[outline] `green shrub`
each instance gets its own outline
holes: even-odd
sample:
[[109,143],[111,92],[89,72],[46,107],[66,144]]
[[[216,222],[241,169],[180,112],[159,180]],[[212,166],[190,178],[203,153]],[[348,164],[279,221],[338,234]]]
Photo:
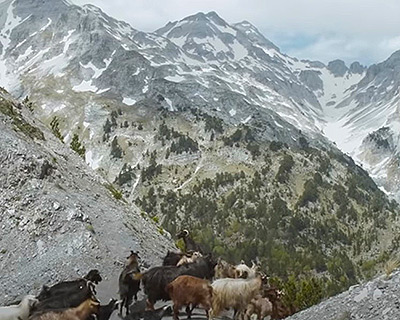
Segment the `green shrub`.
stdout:
[[28,123],[18,111],[14,109],[14,104],[0,97],[0,112],[11,118],[12,122],[15,127],[29,138],[34,139],[45,140],[43,132],[39,129],[35,127]]
[[165,232],[163,228],[164,227],[158,226],[157,228],[160,234],[163,235],[165,234]]
[[114,158],[122,158],[123,152],[123,151],[118,142],[118,140],[116,136],[115,136],[111,144],[111,156]]
[[51,129],[54,135],[63,143],[64,143],[64,140],[59,128],[59,120],[57,116],[54,116],[51,122],[50,123]]
[[177,142],[173,141],[170,148],[170,152],[173,152],[177,154],[182,154],[180,153],[186,152],[190,153],[199,151],[199,147],[197,142],[189,137],[188,135],[186,136],[182,135],[178,138]]
[[124,164],[121,170],[115,180],[114,183],[116,183],[121,186],[130,182],[137,177],[133,171],[133,169],[129,164],[125,163]]
[[275,152],[280,150],[283,146],[283,144],[281,142],[277,141],[273,141],[271,142],[269,147],[271,151]]
[[315,180],[309,180],[305,182],[304,186],[304,190],[297,203],[297,206],[300,207],[306,206],[309,202],[315,202],[318,198],[318,188],[314,181]]
[[120,200],[124,197],[123,196],[122,191],[121,191],[117,189],[111,184],[105,184],[105,186],[111,193],[115,199]]
[[95,234],[95,232],[94,228],[92,224],[87,224],[86,227],[87,230],[94,234]]
[[243,134],[241,129],[237,129],[232,135],[228,137],[224,137],[223,140],[225,145],[227,145],[231,146],[235,143],[239,142],[241,139]]
[[205,120],[205,131],[207,132],[213,130],[216,132],[221,133],[223,133],[223,128],[222,123],[223,123],[221,119],[213,116],[205,115],[204,114]]
[[84,146],[83,147],[80,141],[79,142],[79,138],[78,134],[75,133],[72,140],[70,144],[70,148],[83,158],[85,158],[85,156],[86,150]]
[[156,176],[162,173],[162,167],[161,165],[157,165],[156,156],[157,158],[157,152],[155,151],[151,154],[150,158],[149,165],[147,168],[143,168],[141,173],[142,181],[150,180]]
[[285,154],[282,160],[279,168],[275,178],[278,182],[283,183],[287,182],[289,175],[294,165],[294,161],[292,156],[287,154]]

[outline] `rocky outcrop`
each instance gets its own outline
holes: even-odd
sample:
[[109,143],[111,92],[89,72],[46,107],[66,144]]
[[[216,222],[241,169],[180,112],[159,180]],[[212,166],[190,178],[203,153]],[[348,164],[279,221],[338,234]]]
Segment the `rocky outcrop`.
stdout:
[[328,70],[332,72],[335,76],[336,77],[343,77],[348,70],[347,66],[345,65],[344,61],[337,59],[338,60],[330,61],[328,64]]
[[396,271],[389,277],[383,275],[369,282],[351,287],[348,291],[342,293],[319,304],[286,319],[295,320],[340,320],[363,319],[367,320],[386,319],[399,319],[400,303],[397,297],[400,289],[400,272]]

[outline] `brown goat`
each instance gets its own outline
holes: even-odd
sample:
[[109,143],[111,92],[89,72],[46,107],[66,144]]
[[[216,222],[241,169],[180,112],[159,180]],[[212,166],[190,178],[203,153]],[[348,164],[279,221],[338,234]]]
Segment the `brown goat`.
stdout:
[[[166,290],[170,297],[173,302],[173,317],[175,320],[179,320],[178,315],[179,311],[182,306],[186,306],[186,310],[188,318],[190,318],[192,310],[197,306],[200,305],[206,310],[207,317],[212,305],[212,288],[209,281],[191,276],[184,275],[178,277],[173,281],[167,285]],[[192,308],[189,306],[192,305]]]
[[91,298],[86,300],[77,307],[68,309],[47,311],[38,313],[29,318],[29,320],[86,320],[90,315],[98,313],[100,304],[95,298]]
[[272,312],[271,319],[282,319],[287,317],[297,312],[298,310],[296,309],[292,310],[292,309],[284,305],[284,304],[281,299],[282,293],[279,289],[275,287],[271,287],[263,290],[263,296],[269,299],[269,300],[272,304],[273,307]]

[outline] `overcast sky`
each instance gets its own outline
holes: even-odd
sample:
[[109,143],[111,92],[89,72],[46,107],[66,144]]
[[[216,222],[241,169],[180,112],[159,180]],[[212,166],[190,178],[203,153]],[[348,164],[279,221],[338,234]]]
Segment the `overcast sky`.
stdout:
[[400,49],[400,0],[71,0],[77,4],[91,3],[100,7],[108,14],[118,19],[129,22],[134,28],[143,31],[153,31],[171,21],[179,20],[187,16],[201,11],[205,12],[216,11],[226,22],[231,23],[247,20],[256,26],[264,36],[276,44],[283,52],[295,57],[322,61],[326,63],[334,59],[341,59],[349,63],[356,60],[367,65],[385,60],[395,51]]

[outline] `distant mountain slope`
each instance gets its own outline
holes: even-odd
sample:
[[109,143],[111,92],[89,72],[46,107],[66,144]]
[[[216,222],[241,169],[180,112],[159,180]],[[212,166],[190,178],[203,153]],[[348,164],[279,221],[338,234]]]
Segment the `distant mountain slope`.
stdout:
[[[141,113],[142,127],[125,129],[123,124],[131,116],[124,113],[108,120],[115,123],[109,135],[121,137],[115,141],[113,157],[120,161],[122,167],[115,181],[145,213],[163,222],[166,229],[174,233],[182,228],[190,229],[194,237],[217,256],[221,256],[232,262],[259,260],[267,273],[285,280],[293,275],[297,281],[310,281],[314,286],[312,298],[308,299],[305,290],[309,284],[299,288],[298,298],[290,303],[299,308],[303,308],[322,298],[339,292],[363,279],[373,276],[389,258],[399,253],[399,221],[397,216],[398,206],[395,201],[389,201],[364,170],[359,167],[349,158],[336,149],[320,150],[309,146],[306,140],[301,139],[302,147],[289,146],[281,143],[260,140],[257,131],[262,129],[247,125],[233,127],[196,110],[176,113],[161,109],[159,114]],[[131,161],[130,143],[134,145],[141,161]]]
[[53,283],[58,280],[70,279],[85,275],[90,269],[98,268],[105,279],[115,278],[121,270],[121,264],[131,249],[137,251],[146,265],[158,263],[167,250],[173,248],[172,242],[160,233],[153,221],[144,219],[136,207],[114,199],[106,187],[107,182],[87,168],[82,159],[70,149],[55,138],[31,113],[25,106],[16,102],[6,92],[0,90],[0,156],[2,173],[0,177],[0,226],[1,230],[0,243],[0,304],[2,305],[28,293],[37,294],[43,284]]
[[332,125],[336,132],[341,131],[340,135],[333,132],[328,136],[340,147],[362,163],[379,185],[383,187],[385,191],[393,195],[398,199],[399,195],[398,185],[400,176],[399,165],[400,157],[399,153],[400,139],[399,135],[400,119],[399,107],[400,99],[399,89],[400,85],[400,51],[396,51],[384,62],[369,67],[364,78],[352,87],[351,93],[336,107],[342,113]]

